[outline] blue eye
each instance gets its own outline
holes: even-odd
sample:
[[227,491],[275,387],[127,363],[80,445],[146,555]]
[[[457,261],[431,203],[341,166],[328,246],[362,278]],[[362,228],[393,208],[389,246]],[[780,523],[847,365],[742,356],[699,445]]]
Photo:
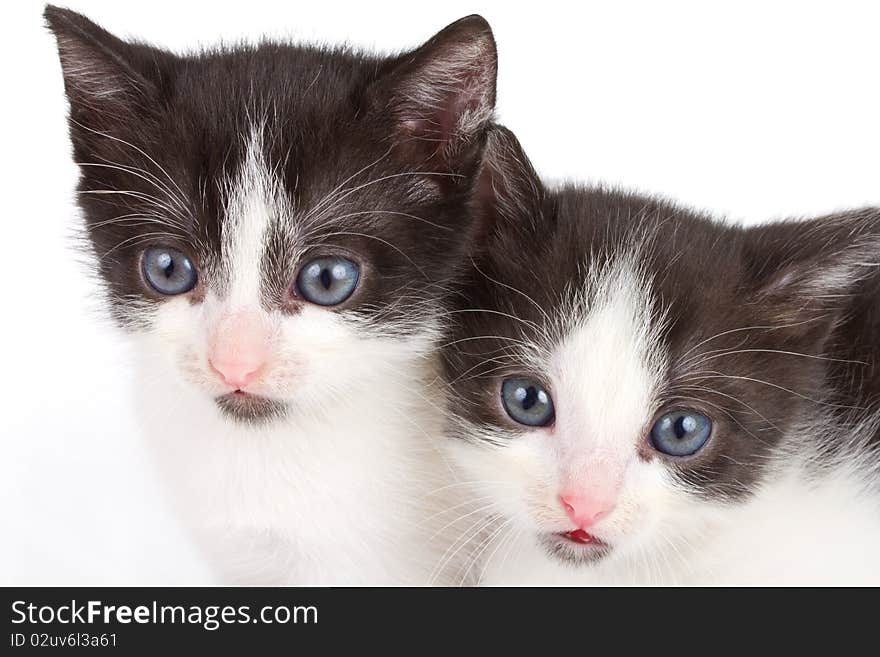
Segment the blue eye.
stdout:
[[152,288],[163,295],[178,295],[189,291],[195,287],[197,280],[196,271],[192,262],[186,255],[174,249],[163,247],[152,247],[145,251],[142,258],[142,270],[145,278]]
[[552,398],[542,385],[527,378],[521,377],[515,377],[504,380],[501,392],[503,406],[510,417],[518,423],[530,426],[549,426],[553,421],[555,416]]
[[301,270],[297,278],[297,285],[299,293],[307,300],[318,305],[329,306],[338,305],[351,296],[357,285],[359,278],[359,269],[356,263],[338,256],[329,256],[315,259],[306,264]]
[[673,456],[689,456],[699,451],[708,440],[712,430],[712,423],[710,419],[703,415],[694,411],[686,410],[672,411],[662,416],[656,421],[651,430],[651,443],[658,451]]

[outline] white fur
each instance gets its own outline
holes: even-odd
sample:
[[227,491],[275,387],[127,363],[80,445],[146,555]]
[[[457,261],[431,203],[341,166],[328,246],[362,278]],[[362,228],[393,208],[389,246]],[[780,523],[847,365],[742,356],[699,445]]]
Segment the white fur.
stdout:
[[[591,272],[584,290],[571,291],[572,304],[560,309],[553,334],[562,338],[524,350],[523,367],[543,378],[555,397],[556,427],[520,431],[501,439],[489,430],[463,426],[476,440],[451,442],[452,453],[485,506],[488,531],[475,520],[475,539],[482,547],[481,582],[490,585],[693,584],[880,584],[880,496],[875,469],[866,465],[859,435],[872,435],[874,423],[839,439],[854,444],[847,456],[829,462],[806,450],[782,451],[773,458],[774,469],[748,502],[701,499],[675,480],[661,459],[638,458],[659,404],[657,396],[666,362],[657,335],[663,321],[662,312],[651,304],[649,291],[633,257],[622,257],[606,269]],[[552,558],[537,540],[539,534],[570,531],[573,527],[558,499],[562,488],[617,490],[615,509],[589,530],[614,547],[607,557],[596,563],[570,564]],[[795,444],[814,445],[836,430],[833,423],[801,426]]]
[[255,129],[251,135],[246,157],[237,180],[227,192],[226,216],[221,251],[221,266],[223,273],[231,273],[232,277],[224,291],[224,303],[232,309],[260,304],[261,266],[265,255],[268,229],[274,223],[290,224],[293,212],[274,176],[270,175],[263,159],[263,129]]
[[569,586],[600,585],[764,585],[878,586],[880,574],[876,556],[880,547],[880,528],[877,487],[866,485],[864,478],[844,467],[815,480],[807,476],[800,461],[773,475],[773,481],[744,503],[726,508],[712,503],[684,505],[668,510],[667,528],[639,552],[623,558],[612,557],[598,565],[574,566],[551,560],[544,549],[526,537],[507,547],[506,561],[487,565],[483,585],[546,585]]
[[[223,582],[275,584],[426,584],[433,579],[447,581],[437,569],[448,545],[436,531],[450,519],[444,511],[455,506],[456,489],[435,442],[440,433],[440,410],[433,405],[430,381],[434,378],[433,331],[405,341],[364,330],[359,322],[328,309],[306,305],[300,313],[289,316],[260,307],[260,264],[265,254],[267,229],[275,222],[283,222],[294,239],[293,211],[260,157],[261,142],[256,132],[242,170],[226,194],[228,218],[220,263],[210,263],[204,275],[205,298],[197,304],[185,298],[166,299],[152,315],[149,330],[138,333],[135,340],[139,357],[139,403],[145,431],[177,495],[178,503]],[[225,392],[208,366],[207,345],[217,318],[243,308],[260,316],[274,342],[268,371],[253,392],[288,402],[287,417],[259,426],[247,426],[222,415],[212,398]]]

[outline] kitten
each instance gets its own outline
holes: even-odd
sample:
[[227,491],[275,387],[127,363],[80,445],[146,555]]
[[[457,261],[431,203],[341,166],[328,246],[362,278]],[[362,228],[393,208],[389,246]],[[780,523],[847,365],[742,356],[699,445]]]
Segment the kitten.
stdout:
[[446,522],[448,467],[434,444],[441,422],[435,379],[438,323],[448,289],[457,277],[473,231],[467,203],[478,169],[495,97],[496,51],[489,24],[475,15],[448,26],[418,49],[391,58],[351,50],[264,43],[181,56],[138,42],[124,42],[75,12],[50,6],[44,15],[57,40],[70,109],[70,134],[81,173],[79,196],[97,273],[104,283],[110,311],[129,336],[137,354],[136,390],[145,432],[178,496],[178,505],[225,582],[321,584],[421,584],[444,579],[435,569],[446,547],[437,532]]
[[[485,510],[458,542],[475,544],[476,568],[484,584],[880,584],[880,458],[877,454],[877,399],[858,398],[853,371],[876,380],[877,373],[854,359],[866,349],[851,340],[861,325],[852,294],[865,276],[875,276],[880,244],[880,209],[869,209],[806,221],[788,221],[751,228],[725,224],[661,200],[604,189],[567,185],[553,191],[543,186],[512,134],[498,127],[489,138],[480,187],[486,238],[454,314],[458,319],[443,349],[449,392],[449,449]],[[876,351],[876,334],[863,331],[856,340],[868,340]]]

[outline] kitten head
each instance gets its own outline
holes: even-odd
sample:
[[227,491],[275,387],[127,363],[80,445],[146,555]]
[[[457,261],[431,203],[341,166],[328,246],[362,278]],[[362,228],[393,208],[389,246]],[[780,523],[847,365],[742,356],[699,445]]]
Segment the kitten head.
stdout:
[[75,12],[49,6],[44,15],[57,40],[70,109],[69,121],[75,159],[81,168],[79,199],[91,242],[95,268],[105,283],[114,317],[141,340],[151,360],[166,365],[158,385],[179,381],[216,401],[218,410],[241,421],[262,421],[289,411],[313,413],[386,378],[426,354],[437,332],[436,317],[448,283],[455,278],[472,228],[466,206],[479,164],[495,97],[496,53],[490,27],[475,15],[450,25],[418,49],[388,59],[337,49],[267,43],[181,56],[140,43],[122,41]]
[[492,510],[514,530],[535,536],[554,555],[568,562],[590,562],[653,552],[692,538],[703,521],[710,522],[721,508],[745,500],[769,475],[781,448],[816,439],[797,434],[797,419],[821,409],[827,342],[852,284],[870,267],[880,220],[877,211],[747,229],[720,223],[662,201],[613,191],[570,187],[546,191],[511,134],[498,127],[490,135],[478,197],[483,205],[485,248],[474,264],[444,350],[454,454]]

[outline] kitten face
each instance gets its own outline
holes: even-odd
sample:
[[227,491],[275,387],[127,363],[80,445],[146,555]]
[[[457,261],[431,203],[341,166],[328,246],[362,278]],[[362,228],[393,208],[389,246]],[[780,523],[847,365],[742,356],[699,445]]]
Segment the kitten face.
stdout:
[[869,264],[879,217],[876,212],[773,225],[749,230],[719,224],[666,203],[616,192],[568,188],[546,193],[511,134],[497,128],[490,139],[482,185],[488,238],[456,313],[458,321],[444,348],[456,459],[512,530],[534,536],[553,556],[575,564],[652,554],[685,545],[726,506],[744,500],[769,476],[783,446],[791,448],[797,420],[822,407],[826,341],[837,320],[847,290]]
[[243,422],[263,422],[287,413],[321,413],[343,397],[393,375],[425,354],[437,333],[435,321],[447,287],[456,275],[472,230],[467,205],[494,103],[495,51],[489,26],[478,16],[460,20],[411,53],[384,59],[343,51],[270,44],[182,57],[140,44],[124,43],[75,13],[50,7],[45,16],[58,41],[70,109],[71,138],[81,171],[80,198],[98,270],[107,287],[114,317],[137,336],[152,360],[164,363],[168,373],[215,401],[219,411]]

